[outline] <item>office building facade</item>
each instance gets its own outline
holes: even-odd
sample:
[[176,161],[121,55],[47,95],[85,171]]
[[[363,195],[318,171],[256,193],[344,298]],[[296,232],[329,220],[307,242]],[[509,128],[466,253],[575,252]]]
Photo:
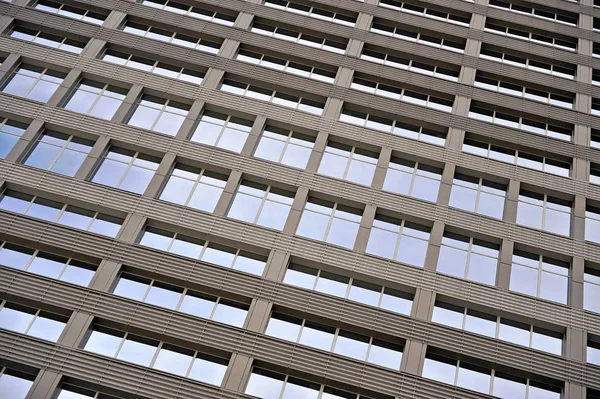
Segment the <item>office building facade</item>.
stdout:
[[600,59],[600,0],[584,0],[2,0],[0,8],[0,397],[14,399],[121,398],[433,399],[438,398],[600,399]]

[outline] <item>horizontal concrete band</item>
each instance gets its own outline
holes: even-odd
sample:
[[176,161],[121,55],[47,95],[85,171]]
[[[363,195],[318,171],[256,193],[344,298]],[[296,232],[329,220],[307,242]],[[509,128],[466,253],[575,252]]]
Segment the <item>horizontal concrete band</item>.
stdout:
[[[196,350],[202,350],[206,346],[227,352],[241,353],[259,360],[314,374],[318,376],[349,384],[360,380],[360,387],[388,394],[398,395],[397,378],[404,372],[397,372],[371,365],[358,366],[356,361],[338,355],[317,350],[236,328],[129,300],[108,294],[70,285],[22,272],[0,268],[0,292],[8,298],[20,297],[32,301],[90,314],[124,330]],[[359,305],[296,289],[271,284],[273,289],[271,299],[275,305],[286,306],[287,301],[309,314],[316,310],[320,315],[337,321],[334,326],[354,325],[370,332],[385,333],[399,338],[412,340],[462,354],[476,357],[489,363],[493,367],[500,365],[560,380],[588,386],[600,386],[600,376],[585,364],[550,355],[413,319],[398,316]],[[343,310],[332,313],[327,312],[341,303]]]

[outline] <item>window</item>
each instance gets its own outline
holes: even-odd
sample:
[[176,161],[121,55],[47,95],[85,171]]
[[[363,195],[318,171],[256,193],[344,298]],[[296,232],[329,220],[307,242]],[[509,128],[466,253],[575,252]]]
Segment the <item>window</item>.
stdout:
[[200,352],[187,349],[128,333],[110,329],[100,326],[94,325],[83,347],[84,350],[142,366],[152,368],[213,385],[220,386],[227,368],[228,360],[204,354]]
[[5,118],[0,118],[0,159],[5,158],[26,130],[27,126],[18,122],[12,121]]
[[443,273],[485,284],[491,285],[495,285],[500,246],[496,244],[473,238],[451,233],[446,231],[443,236],[439,256],[437,267],[437,271]]
[[163,200],[190,207],[208,212],[213,212],[226,184],[227,176],[197,168],[191,167],[181,164],[177,164],[172,171],[170,176],[159,198]]
[[421,74],[447,80],[457,82],[460,72],[460,66],[448,65],[442,66],[433,64],[437,61],[427,59],[427,62],[423,62],[402,57],[376,50],[372,50],[365,45],[360,56],[361,59],[377,63],[395,68],[402,69]]
[[385,8],[426,17],[429,18],[464,26],[469,26],[471,18],[471,15],[466,14],[460,15],[453,14],[437,9],[426,8],[421,6],[397,0],[380,0],[378,5]]
[[47,102],[51,98],[55,91],[63,81],[66,74],[53,71],[46,68],[25,65],[21,65],[15,70],[7,83],[2,90],[5,93],[15,95],[42,102]]
[[594,115],[600,115],[600,99],[596,98],[592,98],[591,109],[591,114]]
[[83,399],[87,398],[98,399],[119,399],[115,397],[107,395],[103,393],[98,392],[86,389],[73,385],[68,385],[63,383],[57,393],[56,399]]
[[545,123],[510,114],[500,112],[472,105],[469,111],[468,117],[475,119],[525,131],[536,134],[566,141],[572,141],[573,126],[568,128],[564,127],[554,126],[549,123]]
[[264,129],[259,142],[254,153],[255,157],[279,163],[296,168],[305,169],[313,149],[315,137],[309,135],[272,126],[267,125]]
[[293,13],[308,16],[314,18],[349,26],[354,26],[356,22],[357,18],[355,15],[349,15],[309,6],[302,3],[298,3],[282,0],[265,0],[264,5],[274,8],[287,11]]
[[474,139],[466,137],[464,141],[462,151],[472,154],[492,159],[533,169],[566,177],[570,177],[570,164],[566,162],[561,161],[546,157],[535,155],[521,151],[498,145],[490,144]]
[[125,297],[134,300],[212,320],[234,326],[239,327],[243,326],[248,310],[248,306],[231,301],[224,298],[208,295],[180,287],[173,286],[153,279],[149,279],[126,273],[122,273],[118,279],[113,290],[113,294]]
[[575,94],[569,93],[557,94],[547,89],[535,89],[524,86],[522,84],[512,83],[498,79],[478,70],[476,76],[473,86],[504,94],[521,97],[532,100],[556,106],[572,109],[575,101]]
[[556,10],[552,8],[535,8],[521,4],[516,4],[500,0],[490,0],[490,6],[509,10],[513,12],[526,14],[535,16],[535,17],[549,20],[561,23],[577,26],[578,23],[579,15],[561,10]]
[[422,373],[423,377],[471,390],[505,399],[560,399],[562,390],[561,386],[540,383],[530,378],[520,377],[468,363],[468,361],[458,360],[439,355],[432,350],[428,350],[426,356]]
[[232,80],[225,78],[220,85],[219,90],[260,100],[265,101],[317,115],[321,115],[325,106],[325,102],[316,101],[305,98],[292,95],[277,91]]
[[94,144],[92,141],[60,133],[46,131],[39,136],[35,143],[34,147],[25,160],[24,164],[30,166],[69,176],[74,176],[92,148]]
[[525,226],[543,230],[561,235],[570,236],[571,215],[572,202],[554,197],[525,190],[520,191],[517,212],[517,223]]
[[[250,395],[264,399],[293,398],[320,399],[368,399],[368,396],[353,394],[348,392],[303,380],[290,376],[280,374],[264,369],[254,367],[251,374],[244,392],[248,395]],[[392,399],[391,397],[379,395],[380,399]]]
[[289,214],[294,197],[293,193],[270,186],[256,183],[243,179],[238,188],[232,203],[227,214],[228,217],[239,220],[282,231]]
[[272,313],[265,332],[266,335],[328,351],[362,361],[397,370],[399,369],[402,356],[403,345],[396,344],[332,327],[315,323],[310,321],[277,313]]
[[408,138],[443,146],[445,145],[447,131],[435,130],[398,121],[379,117],[374,115],[356,111],[350,109],[344,108],[340,116],[339,120],[345,122],[377,130]]
[[538,44],[549,46],[568,51],[577,51],[577,39],[566,36],[560,36],[560,37],[552,32],[544,31],[533,32],[509,27],[505,21],[496,20],[488,18],[485,25],[484,31],[509,37],[532,42]]
[[142,154],[138,152],[112,147],[106,154],[101,164],[92,179],[93,182],[128,191],[138,194],[143,194],[151,180],[160,163],[160,159]]
[[139,244],[145,246],[179,255],[201,260],[205,262],[257,275],[262,275],[266,262],[266,257],[238,249],[229,247],[212,242],[197,239],[180,234],[166,231],[150,227],[146,227],[139,240]]
[[68,320],[68,317],[51,313],[37,309],[11,303],[5,301],[0,304],[0,328],[46,340],[53,342],[57,342]]
[[347,45],[347,40],[338,37],[336,40],[313,36],[308,34],[281,28],[264,23],[256,22],[251,26],[251,32],[284,40],[293,42],[307,46],[341,54],[345,53]]
[[76,260],[62,257],[47,253],[43,253],[37,250],[22,247],[5,242],[0,245],[0,264],[7,267],[25,271],[74,284],[87,287],[95,273],[96,267]]
[[512,320],[502,317],[442,302],[436,301],[433,312],[432,319],[433,322],[464,330],[489,337],[561,356],[563,344],[563,334]]
[[421,163],[398,158],[392,158],[387,171],[383,186],[384,190],[403,195],[407,195],[424,200],[433,202],[437,201],[438,193],[441,183],[442,169]]
[[429,32],[422,32],[414,28],[404,25],[402,28],[393,26],[391,21],[385,21],[374,18],[370,31],[376,33],[388,36],[421,44],[459,53],[463,53],[466,42],[464,39],[456,38],[440,37]]
[[98,13],[64,4],[53,1],[45,0],[38,0],[35,4],[34,8],[44,11],[84,21],[99,25],[103,24],[106,16]]
[[586,267],[584,275],[584,309],[593,312],[600,313],[600,271],[595,268]]
[[600,148],[600,130],[594,129],[592,127],[591,131],[591,135],[590,146],[593,148]]
[[265,67],[282,71],[296,75],[305,77],[329,83],[333,83],[336,76],[336,68],[325,69],[291,61],[247,50],[242,48],[238,52],[236,55],[236,59],[242,61]]
[[593,364],[599,366],[600,366],[600,343],[588,339],[587,348],[587,354],[586,359],[587,363]]
[[220,43],[212,42],[206,39],[193,37],[174,32],[167,31],[149,26],[126,21],[125,25],[123,27],[123,31],[136,35],[145,37],[159,41],[165,42],[209,53],[216,54],[222,45]]
[[362,216],[362,210],[331,202],[320,200],[310,196],[305,206],[295,235],[323,241],[346,248],[352,249],[358,232],[360,223]]
[[213,146],[239,153],[241,152],[247,139],[253,125],[253,121],[240,118],[207,110],[203,112],[190,140],[196,142]]
[[115,86],[87,80],[82,80],[76,87],[73,93],[65,106],[65,109],[82,113],[104,119],[111,120],[127,95],[127,90]]
[[284,276],[283,282],[294,286],[311,290],[358,302],[367,305],[381,308],[392,312],[406,315],[410,315],[412,306],[413,295],[387,287],[366,282],[355,278],[351,278],[325,271],[295,264],[290,264]]
[[590,163],[590,174],[589,181],[594,184],[600,184],[600,164]]
[[446,112],[452,112],[453,99],[442,98],[396,86],[392,86],[378,82],[368,80],[357,77],[354,77],[351,88],[365,92],[385,97],[435,109]]
[[229,26],[233,26],[236,19],[236,15],[231,15],[202,8],[195,6],[191,6],[169,0],[141,0],[140,3],[149,7],[161,9],[175,13],[185,15],[207,21]]
[[352,146],[329,141],[326,147],[317,173],[332,177],[346,180],[363,185],[370,186],[374,175],[379,156],[376,152],[366,150]]
[[510,290],[552,301],[566,304],[568,296],[569,272],[569,263],[553,259],[546,256],[533,254],[518,250],[513,252],[511,273],[509,287]]
[[430,232],[429,228],[417,224],[380,215],[376,215],[372,226],[366,251],[367,253],[395,260],[415,266],[423,267],[427,251]]
[[478,178],[467,175],[456,173],[453,182],[449,203],[450,206],[492,217],[499,219],[503,217],[507,186],[506,185],[490,181],[482,178]]
[[594,242],[596,243],[600,243],[600,208],[588,205],[586,208],[585,231],[585,240]]
[[48,221],[112,237],[116,237],[124,220],[97,212],[54,201],[48,200],[42,197],[30,195],[8,190],[6,190],[0,197],[0,209],[6,210],[23,214]]
[[519,55],[507,52],[503,49],[497,49],[483,42],[479,57],[481,58],[503,63],[510,65],[564,78],[574,80],[576,73],[576,66],[572,64],[554,64],[555,60],[551,60],[531,59],[526,57],[529,55]]
[[159,98],[147,95],[143,95],[139,100],[135,109],[128,122],[129,125],[162,133],[172,136],[175,136],[183,123],[190,109],[188,105],[176,102],[171,100]]
[[77,54],[81,53],[86,45],[86,43],[65,37],[19,26],[14,26],[9,35],[14,38],[33,42],[42,45]]
[[0,367],[0,391],[5,393],[9,392],[11,396],[7,399],[24,399],[26,398],[33,383],[37,376],[21,372],[22,371],[13,370],[6,367]]
[[132,55],[109,49],[107,49],[101,56],[102,60],[124,66],[143,71],[154,73],[166,77],[173,78],[200,85],[202,83],[205,73],[194,70],[141,57]]

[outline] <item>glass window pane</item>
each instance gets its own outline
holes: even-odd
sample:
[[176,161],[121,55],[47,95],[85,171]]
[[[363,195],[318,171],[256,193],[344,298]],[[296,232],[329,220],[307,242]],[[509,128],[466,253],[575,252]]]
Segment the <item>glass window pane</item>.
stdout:
[[180,352],[167,349],[163,347],[159,352],[157,357],[153,365],[153,368],[181,376],[185,376],[188,370],[192,360],[192,356]]
[[142,342],[140,342],[127,338],[123,344],[118,354],[117,358],[126,361],[144,366],[149,366],[152,359],[158,347]]
[[220,386],[226,371],[227,367],[226,365],[213,362],[199,358],[195,358],[193,364],[193,365],[188,376],[188,378],[194,379],[199,381],[218,386]]
[[280,397],[284,382],[283,379],[277,379],[264,375],[253,372],[250,377],[247,385],[245,391],[246,394],[265,399],[279,399]]
[[29,335],[39,338],[54,342],[57,342],[65,326],[64,322],[59,321],[44,317],[37,317],[27,333]]
[[33,384],[33,381],[7,374],[0,375],[0,392],[9,393],[6,399],[25,399],[30,389]]
[[424,364],[422,376],[426,378],[432,379],[438,381],[449,384],[454,384],[455,375],[456,369],[456,365],[444,363],[433,359],[426,358]]
[[2,328],[19,333],[25,333],[27,328],[30,324],[34,317],[34,314],[25,312],[15,309],[5,307],[0,310],[0,328]]
[[92,332],[84,347],[85,350],[88,351],[107,356],[112,357],[114,356],[122,339],[122,337],[111,335],[98,331],[92,331]]
[[235,306],[231,306],[223,303],[219,303],[214,311],[213,320],[234,326],[238,327],[242,327],[244,323],[247,314],[247,310]]

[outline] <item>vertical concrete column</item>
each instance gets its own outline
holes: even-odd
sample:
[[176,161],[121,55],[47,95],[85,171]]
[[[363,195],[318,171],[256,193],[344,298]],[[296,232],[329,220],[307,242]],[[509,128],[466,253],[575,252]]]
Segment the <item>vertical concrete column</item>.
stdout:
[[446,146],[452,149],[459,150],[463,143],[465,134],[464,130],[452,127],[449,129],[446,141]]
[[276,249],[271,251],[270,255],[267,261],[266,267],[265,269],[264,278],[268,280],[282,282],[290,257],[290,253]]
[[14,5],[22,6],[26,6],[30,4],[32,2],[29,0],[13,0],[12,3]]
[[[237,18],[233,26],[241,30],[248,30],[252,24],[253,18],[254,16],[251,14],[246,12],[242,12],[240,13],[239,13]],[[254,2],[259,3],[259,0]]]
[[124,22],[126,18],[127,14],[124,12],[116,10],[113,10],[108,16],[105,20],[102,26],[105,28],[112,29],[116,29],[120,27]]
[[565,386],[564,393],[565,391],[564,399],[585,399],[586,397],[586,388],[580,385],[576,384],[572,382],[565,382]]
[[146,222],[147,217],[136,213],[130,213],[126,218],[116,239],[123,242],[128,243],[135,243]]
[[6,161],[17,162],[21,160],[31,145],[36,139],[40,133],[44,130],[44,121],[40,119],[33,120],[5,158]]
[[354,70],[346,67],[339,67],[338,72],[334,81],[334,84],[340,86],[344,87],[349,88],[351,84],[353,78]]
[[343,104],[342,100],[334,98],[328,98],[323,113],[323,117],[329,119],[333,119],[337,120],[339,115],[341,112]]
[[108,41],[96,38],[92,38],[88,43],[84,49],[81,54],[82,57],[91,58],[98,58],[98,57],[104,49]]
[[203,110],[205,105],[205,101],[201,100],[195,100],[192,105],[185,119],[177,133],[175,137],[179,140],[186,140],[191,136],[192,132],[195,127],[197,119],[199,118]]
[[93,172],[95,167],[101,159],[110,144],[110,139],[105,136],[101,136],[96,141],[94,145],[79,169],[75,175],[75,178],[83,180],[90,178]]
[[378,160],[371,187],[380,190],[384,187],[383,186],[387,172],[392,156],[392,149],[389,147],[384,147],[381,151]]
[[292,206],[284,227],[283,232],[287,234],[293,235],[297,229],[304,207],[309,195],[309,189],[306,187],[299,187],[296,192],[296,194],[292,203]]
[[21,61],[21,56],[11,52],[0,66],[0,84],[4,84],[10,77],[13,71],[20,65]]
[[238,392],[243,392],[251,372],[253,359],[245,354],[237,353],[233,353],[224,377],[223,388],[226,390]]
[[57,343],[60,345],[76,348],[81,344],[94,319],[94,315],[79,311],[74,311],[64,329]]
[[263,130],[266,124],[267,118],[259,115],[256,118],[251,129],[248,137],[241,152],[242,155],[246,155],[251,156],[254,151],[259,140]]
[[4,15],[0,16],[0,31],[4,32],[6,30],[13,24],[14,20],[15,19],[11,16],[7,15]]
[[569,296],[569,304],[575,309],[583,309],[584,301],[584,283],[585,265],[585,261],[582,257],[576,256],[573,259],[571,267],[571,274]]
[[453,180],[455,173],[456,165],[452,163],[446,163],[442,174],[442,178],[437,200],[438,205],[448,206],[452,187]]
[[310,173],[314,173],[317,171],[323,155],[327,145],[329,134],[323,131],[320,131],[317,136],[310,156],[305,170]]
[[56,392],[62,379],[62,375],[53,371],[49,370],[41,370],[38,374],[36,378],[25,399],[53,399]]
[[438,261],[441,243],[445,227],[444,223],[439,221],[435,221],[431,230],[426,257],[425,259],[424,268],[427,270],[436,270]]
[[512,257],[514,249],[514,242],[506,239],[503,239],[500,252],[500,259],[499,259],[496,285],[500,288],[507,290],[509,289],[510,282],[510,278],[512,263]]
[[585,222],[586,202],[586,198],[579,194],[575,196],[573,204],[572,231],[571,236],[577,240],[585,240]]
[[112,287],[112,285],[120,271],[120,264],[116,262],[109,260],[103,260],[98,267],[90,284],[89,288],[101,291],[109,291]]
[[217,54],[220,57],[224,58],[233,59],[239,47],[240,43],[238,40],[235,40],[230,38],[226,38],[222,44]]
[[413,305],[411,313],[411,316],[421,320],[429,320],[432,314],[436,298],[436,294],[434,291],[424,288],[417,288],[413,301]]
[[74,86],[78,83],[81,78],[82,74],[82,70],[71,70],[57,89],[47,103],[47,105],[52,106],[61,106],[63,102],[67,97]]
[[[362,49],[365,43],[361,40],[351,38],[348,43],[346,51],[346,55],[352,57],[359,57],[362,52]],[[365,13],[359,13],[355,26],[357,29],[366,31],[370,30],[372,23],[373,19],[373,15]],[[364,2],[367,3],[367,1]]]
[[248,315],[245,322],[244,327],[248,330],[253,332],[257,332],[261,333],[265,331],[271,312],[272,307],[272,303],[264,299],[258,298],[254,298],[249,308]]
[[138,84],[134,84],[130,89],[122,103],[117,110],[111,120],[115,122],[125,123],[126,118],[127,118],[135,105],[137,101],[141,96],[143,92],[143,86]]
[[515,180],[510,179],[507,190],[507,195],[505,203],[504,215],[503,220],[512,223],[516,223],[519,193],[520,193],[520,182]]
[[222,194],[217,204],[213,213],[217,216],[224,216],[229,208],[229,205],[236,191],[239,184],[242,179],[242,171],[232,171],[228,179]]
[[358,233],[354,245],[353,250],[360,252],[365,252],[366,250],[370,234],[376,214],[377,208],[375,205],[370,204],[366,205],[362,216]]
[[580,362],[585,362],[586,358],[587,346],[587,335],[585,331],[579,329],[567,328],[565,336],[565,351],[564,355],[566,358]]
[[415,375],[421,375],[427,347],[425,343],[412,340],[407,340],[401,362],[400,371],[406,372]]
[[210,68],[207,72],[204,78],[202,87],[205,89],[216,89],[222,80],[225,73],[223,70],[218,69],[214,68]]
[[175,163],[176,157],[176,153],[166,153],[160,163],[155,173],[143,194],[146,197],[155,198],[159,193],[165,183],[167,179],[170,174],[171,169]]

